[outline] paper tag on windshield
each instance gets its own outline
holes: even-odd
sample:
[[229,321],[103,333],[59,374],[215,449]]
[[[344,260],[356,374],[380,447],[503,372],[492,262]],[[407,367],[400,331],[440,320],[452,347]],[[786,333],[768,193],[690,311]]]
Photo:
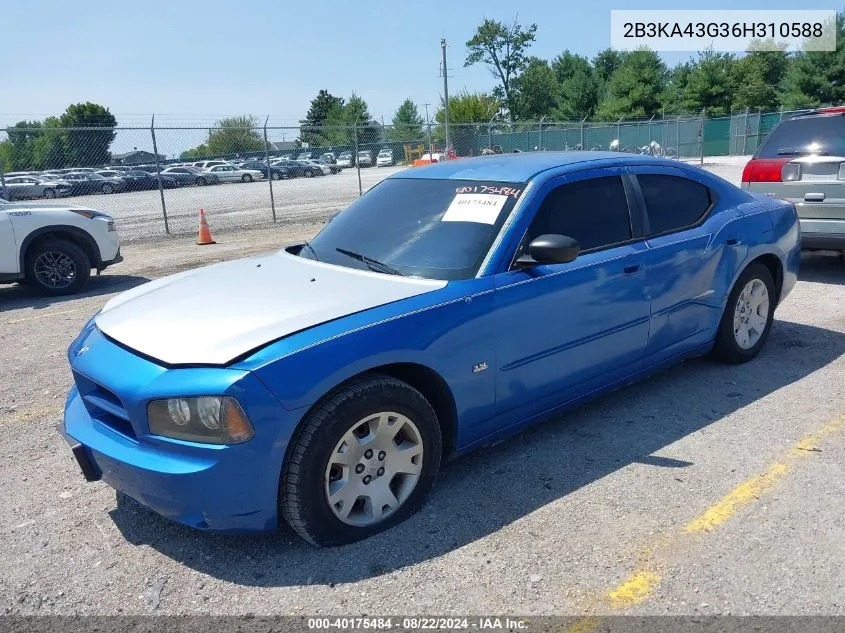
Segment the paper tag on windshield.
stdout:
[[445,222],[471,222],[489,224],[494,224],[508,199],[507,195],[485,194],[458,194],[454,198],[441,220]]

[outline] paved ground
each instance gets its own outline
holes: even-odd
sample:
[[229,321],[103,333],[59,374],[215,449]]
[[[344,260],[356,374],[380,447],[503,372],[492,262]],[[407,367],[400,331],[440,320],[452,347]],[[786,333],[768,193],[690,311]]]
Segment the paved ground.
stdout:
[[806,255],[800,283],[779,310],[765,351],[753,363],[729,367],[704,359],[690,362],[446,466],[426,507],[409,521],[368,541],[332,550],[313,550],[288,531],[257,538],[220,537],[177,526],[120,497],[102,483],[86,484],[54,427],[71,380],[64,355],[66,348],[88,317],[116,293],[149,279],[204,263],[254,253],[315,233],[318,223],[223,235],[216,246],[196,247],[189,238],[126,246],[124,263],[92,281],[84,296],[46,301],[17,286],[0,289],[0,476],[0,608],[7,613],[456,614],[715,614],[845,614],[845,465],[845,263],[829,255]]

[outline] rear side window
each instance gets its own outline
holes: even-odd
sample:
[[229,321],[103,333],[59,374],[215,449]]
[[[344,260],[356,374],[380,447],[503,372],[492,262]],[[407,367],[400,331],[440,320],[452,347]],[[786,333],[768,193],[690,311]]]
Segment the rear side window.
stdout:
[[535,238],[544,234],[557,234],[569,236],[577,240],[582,251],[603,247],[630,240],[632,235],[626,194],[620,176],[589,179],[559,186],[550,192],[543,201],[529,229],[524,244],[524,249]]
[[823,115],[788,119],[779,124],[770,134],[756,153],[756,158],[787,158],[791,156],[818,154],[837,156],[845,156],[845,115]]
[[650,234],[659,234],[676,230],[696,224],[704,215],[712,204],[709,188],[697,182],[682,177],[652,174],[638,174],[637,178],[644,198],[649,220]]

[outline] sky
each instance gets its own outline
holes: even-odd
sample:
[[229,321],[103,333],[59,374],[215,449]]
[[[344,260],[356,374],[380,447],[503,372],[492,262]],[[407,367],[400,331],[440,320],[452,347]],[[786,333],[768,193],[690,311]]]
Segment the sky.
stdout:
[[[444,87],[439,72],[442,37],[447,40],[449,92],[489,90],[496,84],[484,66],[464,68],[465,44],[484,17],[538,25],[537,38],[529,53],[549,60],[565,49],[591,57],[610,44],[610,9],[795,9],[795,0],[710,0],[706,3],[661,0],[572,2],[537,0],[518,9],[513,0],[403,2],[330,0],[297,2],[278,0],[184,0],[161,3],[90,0],[0,0],[0,127],[21,120],[60,114],[71,102],[92,101],[107,106],[122,125],[148,125],[153,112],[160,125],[211,125],[223,115],[253,114],[273,126],[295,126],[318,91],[324,88],[345,98],[355,92],[366,100],[373,118],[388,123],[404,98],[414,99],[424,117],[427,102],[432,119]],[[688,59],[689,53],[662,54],[669,65]],[[799,8],[841,9],[841,0],[831,4],[813,4]]]

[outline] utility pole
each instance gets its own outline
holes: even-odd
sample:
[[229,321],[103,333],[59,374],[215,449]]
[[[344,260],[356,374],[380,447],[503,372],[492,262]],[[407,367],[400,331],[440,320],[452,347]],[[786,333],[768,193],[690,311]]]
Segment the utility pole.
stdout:
[[448,83],[448,72],[446,52],[446,46],[447,46],[445,38],[441,38],[442,58],[443,87],[444,95],[444,110],[445,132],[446,154],[446,160],[449,160],[450,137],[449,132],[449,106]]
[[431,127],[428,108],[431,103],[425,103],[426,113],[426,124],[428,144],[428,152],[430,155],[433,151],[431,133]]

